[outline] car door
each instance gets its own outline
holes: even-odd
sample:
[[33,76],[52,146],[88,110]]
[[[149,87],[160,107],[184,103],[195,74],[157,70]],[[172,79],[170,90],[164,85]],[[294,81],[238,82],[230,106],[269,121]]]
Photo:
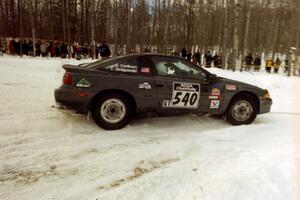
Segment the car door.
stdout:
[[167,113],[178,112],[186,112],[195,111],[200,112],[206,109],[208,104],[208,99],[209,91],[208,89],[209,85],[207,81],[205,72],[198,67],[188,62],[183,59],[166,56],[151,56],[152,61],[155,69],[154,84],[156,90],[159,107],[161,112]]
[[103,76],[101,73],[99,76],[95,73],[95,87],[97,90],[118,90],[127,93],[134,98],[137,108],[137,112],[157,112],[158,106],[156,100],[156,93],[153,87],[154,83],[153,76],[153,69],[149,65],[143,58],[142,56],[132,55],[130,56],[124,56],[107,61],[99,64],[96,69],[107,72],[107,74]]

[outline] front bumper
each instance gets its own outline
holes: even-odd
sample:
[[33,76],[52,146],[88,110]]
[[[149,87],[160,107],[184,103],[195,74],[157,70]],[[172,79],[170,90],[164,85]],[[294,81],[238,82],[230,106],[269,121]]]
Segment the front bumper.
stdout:
[[88,113],[88,109],[89,105],[90,97],[86,96],[78,96],[78,91],[71,90],[67,89],[63,89],[59,88],[60,89],[56,89],[54,93],[55,99],[56,102],[58,107],[60,108],[73,110],[79,113],[84,113],[84,114]]
[[262,114],[270,112],[271,108],[273,102],[271,98],[268,98],[260,97],[260,107],[259,114]]

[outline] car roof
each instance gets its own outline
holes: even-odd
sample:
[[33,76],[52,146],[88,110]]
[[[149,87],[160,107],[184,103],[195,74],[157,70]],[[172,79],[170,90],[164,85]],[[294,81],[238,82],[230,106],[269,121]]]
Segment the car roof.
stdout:
[[132,54],[126,54],[113,57],[109,58],[110,59],[120,58],[127,57],[142,56],[162,56],[167,57],[178,58],[182,58],[180,57],[167,54],[157,53],[134,53]]
[[96,67],[95,66],[95,64],[98,63],[114,61],[114,60],[119,59],[133,57],[145,56],[149,57],[154,56],[158,56],[172,58],[184,60],[186,60],[181,57],[175,56],[167,54],[155,53],[135,53],[131,54],[121,55],[119,56],[111,57],[107,59],[103,60],[99,60],[89,64],[85,67],[90,68]]

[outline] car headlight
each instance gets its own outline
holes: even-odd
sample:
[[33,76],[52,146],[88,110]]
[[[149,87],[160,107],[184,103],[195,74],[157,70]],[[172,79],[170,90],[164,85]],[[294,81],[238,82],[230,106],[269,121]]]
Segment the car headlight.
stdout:
[[269,94],[268,90],[265,90],[263,97],[266,98],[271,98],[270,94]]

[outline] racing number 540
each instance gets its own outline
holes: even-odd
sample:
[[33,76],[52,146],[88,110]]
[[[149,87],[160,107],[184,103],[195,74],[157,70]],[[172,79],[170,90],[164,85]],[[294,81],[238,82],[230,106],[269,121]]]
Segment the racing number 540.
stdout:
[[175,105],[182,103],[185,105],[183,106],[192,106],[196,103],[197,99],[197,93],[183,92],[177,91],[174,97],[172,104]]

